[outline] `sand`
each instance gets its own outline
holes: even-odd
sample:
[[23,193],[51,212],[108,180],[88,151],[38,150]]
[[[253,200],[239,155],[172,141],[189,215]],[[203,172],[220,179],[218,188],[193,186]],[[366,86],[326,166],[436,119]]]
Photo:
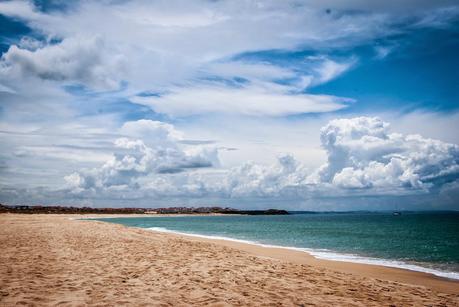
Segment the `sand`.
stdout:
[[318,260],[305,253],[224,241],[207,240],[126,227],[119,225],[94,221],[73,220],[63,215],[26,215],[0,214],[0,306],[26,305],[47,306],[51,305],[70,306],[96,305],[101,306],[175,306],[198,305],[225,306],[237,305],[250,306],[278,305],[315,306],[459,306],[459,283],[426,274],[375,266]]

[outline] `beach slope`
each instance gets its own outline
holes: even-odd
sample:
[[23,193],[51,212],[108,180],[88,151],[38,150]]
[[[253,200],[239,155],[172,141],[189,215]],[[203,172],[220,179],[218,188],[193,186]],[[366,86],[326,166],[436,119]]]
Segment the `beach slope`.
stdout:
[[454,291],[456,283],[444,281],[444,286],[429,287],[427,282],[422,285],[396,282],[344,271],[337,268],[291,261],[270,255],[209,241],[193,239],[182,236],[147,231],[104,222],[75,220],[79,216],[57,215],[30,215],[0,214],[0,306],[10,306],[18,304],[33,305],[124,305],[141,306],[164,305],[208,305],[219,306],[232,305],[257,306],[278,304],[287,305],[348,306],[393,306],[426,305],[459,306],[459,292]]

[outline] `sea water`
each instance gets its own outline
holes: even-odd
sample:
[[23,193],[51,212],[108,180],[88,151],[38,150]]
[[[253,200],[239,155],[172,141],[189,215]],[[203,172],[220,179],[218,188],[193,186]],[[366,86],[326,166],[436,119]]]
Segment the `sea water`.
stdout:
[[459,213],[449,212],[447,213],[404,213],[396,217],[391,213],[324,213],[308,214],[294,213],[289,215],[267,216],[166,216],[98,219],[134,227],[145,228],[156,231],[171,232],[238,241],[247,243],[288,248],[308,252],[318,258],[382,265],[426,272],[449,278],[459,279]]

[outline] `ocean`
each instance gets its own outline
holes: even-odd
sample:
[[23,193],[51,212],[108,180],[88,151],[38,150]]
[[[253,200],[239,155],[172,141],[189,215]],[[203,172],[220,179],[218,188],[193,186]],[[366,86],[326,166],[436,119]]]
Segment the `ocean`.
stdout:
[[144,228],[156,231],[179,233],[197,236],[233,240],[267,246],[275,246],[305,251],[319,258],[332,260],[374,264],[396,267],[425,272],[448,278],[459,279],[459,213],[428,213],[404,213],[398,217],[388,213],[320,213],[310,214],[294,213],[290,215],[264,216],[176,216],[111,218],[98,220],[122,224],[127,226]]

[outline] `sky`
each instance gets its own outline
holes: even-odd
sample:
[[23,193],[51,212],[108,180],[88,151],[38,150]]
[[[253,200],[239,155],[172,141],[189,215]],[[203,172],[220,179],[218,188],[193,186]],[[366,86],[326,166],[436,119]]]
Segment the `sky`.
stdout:
[[365,1],[361,0],[211,1],[140,1],[136,0],[66,1],[59,0],[27,1],[0,1],[0,202],[7,204],[31,204],[109,207],[226,206],[237,208],[284,208],[290,210],[459,210],[459,3],[454,0]]

